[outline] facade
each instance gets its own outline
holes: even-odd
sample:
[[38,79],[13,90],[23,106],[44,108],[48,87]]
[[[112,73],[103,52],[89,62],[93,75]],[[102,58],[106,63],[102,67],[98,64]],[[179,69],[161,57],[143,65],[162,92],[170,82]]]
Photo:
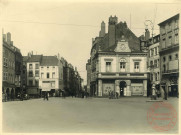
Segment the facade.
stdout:
[[102,21],[101,26],[101,30],[103,30],[102,34],[101,34],[92,41],[91,57],[90,59],[91,67],[90,88],[90,92],[95,96],[108,96],[110,92],[117,92],[121,96],[131,96],[136,95],[143,96],[147,96],[147,78],[148,80],[147,71],[147,52],[140,51],[140,41],[135,35],[127,26],[126,22],[122,22],[118,23],[116,15],[115,17],[110,16],[109,20],[108,33],[104,33],[105,31],[105,25]]
[[57,96],[59,95],[59,91],[60,85],[59,87],[60,79],[60,75],[59,68],[60,62],[56,56],[42,56],[42,60],[40,64],[39,72],[40,76],[39,81],[39,89],[41,89],[41,91],[49,91],[52,96]]
[[160,60],[161,86],[161,90],[167,93],[169,97],[170,96],[178,96],[178,89],[179,71],[179,30],[179,14],[176,15],[158,24],[160,28],[160,46],[159,50],[160,56]]
[[7,35],[5,34],[3,34],[3,93],[7,93],[9,99],[11,97],[15,98],[19,91],[22,85],[21,81],[22,82],[21,78],[22,74],[21,69],[22,71],[22,56],[20,50],[21,49],[19,49],[13,45],[13,41],[11,41],[11,33],[7,33]]
[[157,90],[160,91],[160,57],[159,53],[160,39],[160,35],[158,35],[154,36],[155,37],[149,39],[148,41],[147,39],[148,49],[148,66],[150,85],[151,86],[149,90],[150,94],[151,94],[151,87],[156,87]]
[[91,95],[94,93],[90,93],[90,85],[91,71],[91,65],[90,58],[87,62],[86,66],[87,74],[87,85],[86,92],[87,92]]
[[39,67],[42,60],[42,57],[44,56],[40,55],[33,55],[33,53],[29,53],[28,55],[29,57],[27,61],[27,67],[26,65],[27,71],[27,92],[29,95],[33,95],[40,96],[41,94],[39,87],[39,85],[40,71]]
[[15,55],[13,46],[11,40],[11,34],[9,33],[6,34],[8,35],[4,34],[3,35],[3,79],[2,77],[3,83],[2,82],[3,88],[2,90],[4,95],[5,92],[6,94],[7,92],[8,98],[12,95],[15,94],[15,87],[16,89],[15,82]]

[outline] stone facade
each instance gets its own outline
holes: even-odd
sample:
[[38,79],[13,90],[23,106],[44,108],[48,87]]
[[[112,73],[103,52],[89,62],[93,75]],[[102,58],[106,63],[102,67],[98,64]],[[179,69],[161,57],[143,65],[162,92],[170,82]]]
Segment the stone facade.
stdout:
[[159,24],[160,28],[160,47],[159,49],[160,57],[161,83],[161,90],[166,92],[168,95],[169,96],[178,96],[178,89],[179,71],[179,14],[176,15],[164,21]]

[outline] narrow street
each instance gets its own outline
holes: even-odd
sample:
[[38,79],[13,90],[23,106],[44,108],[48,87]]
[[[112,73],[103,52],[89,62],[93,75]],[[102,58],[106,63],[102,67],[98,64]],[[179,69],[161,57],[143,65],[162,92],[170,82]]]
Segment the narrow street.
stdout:
[[[45,101],[42,99],[34,99],[22,101],[3,102],[3,132],[10,133],[59,133],[160,133],[151,128],[147,121],[147,112],[149,108],[154,102],[145,102],[149,99],[145,97],[125,97],[118,99],[96,98],[89,98],[85,99],[77,98],[55,98],[55,97]],[[171,103],[178,113],[178,98],[169,98],[166,102]],[[178,129],[178,123],[169,131],[161,133],[177,133]]]

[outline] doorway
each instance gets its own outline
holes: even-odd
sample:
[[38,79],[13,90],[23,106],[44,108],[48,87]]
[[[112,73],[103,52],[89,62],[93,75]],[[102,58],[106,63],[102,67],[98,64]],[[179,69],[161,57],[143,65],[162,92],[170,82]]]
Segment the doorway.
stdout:
[[124,96],[124,89],[126,86],[126,82],[125,81],[121,81],[120,84],[120,96]]

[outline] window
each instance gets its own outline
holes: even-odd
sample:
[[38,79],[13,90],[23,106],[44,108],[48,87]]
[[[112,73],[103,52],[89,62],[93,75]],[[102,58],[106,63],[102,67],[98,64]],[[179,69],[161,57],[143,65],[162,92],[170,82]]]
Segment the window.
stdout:
[[55,72],[52,73],[52,78],[55,78]]
[[178,34],[176,34],[175,37],[175,43],[178,43]]
[[150,66],[152,69],[153,63],[153,61],[150,61]]
[[169,47],[171,44],[172,37],[170,35],[168,43]]
[[36,70],[35,73],[35,77],[39,77],[39,70]]
[[32,64],[29,64],[29,69],[33,69],[33,68]]
[[111,72],[111,62],[106,62],[106,72]]
[[39,69],[39,64],[36,64],[35,67],[37,69]]
[[163,57],[163,62],[165,62],[166,61],[166,57]]
[[169,56],[169,61],[173,60],[172,59],[172,56],[170,54]]
[[49,78],[49,73],[47,73],[47,78]]
[[157,80],[159,80],[159,71],[157,74]]
[[139,62],[134,62],[134,66],[135,72],[139,72]]
[[29,80],[29,86],[33,86],[33,80]]
[[44,73],[41,73],[41,78],[44,78]]
[[159,58],[157,61],[157,67],[159,67]]
[[35,80],[35,86],[39,86],[39,81],[37,80]]
[[164,63],[163,67],[163,71],[165,74],[166,70],[166,65]]
[[49,70],[49,66],[47,66],[47,70]]
[[162,48],[165,48],[165,37],[162,41]]
[[178,57],[178,54],[175,54],[175,58],[177,61]]
[[155,73],[155,80],[156,82],[158,78],[157,77],[157,73]]
[[157,47],[153,48],[155,49],[155,55],[157,55]]
[[29,77],[33,77],[33,71],[29,71]]
[[155,68],[158,67],[157,60],[154,60],[154,66]]
[[126,64],[125,62],[120,62],[120,70],[123,72],[125,72],[125,68]]
[[154,54],[154,49],[151,49],[151,56],[155,55]]
[[42,70],[45,68],[42,66],[41,69]]
[[178,28],[178,20],[176,20],[175,23],[175,28]]

